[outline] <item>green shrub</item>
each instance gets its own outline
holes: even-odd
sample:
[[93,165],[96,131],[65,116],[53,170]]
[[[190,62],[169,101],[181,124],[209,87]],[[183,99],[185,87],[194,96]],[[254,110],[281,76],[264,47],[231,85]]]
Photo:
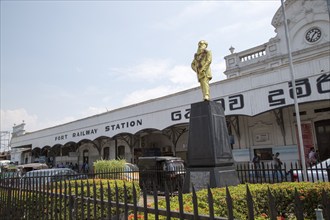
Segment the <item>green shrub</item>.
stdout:
[[94,166],[95,178],[106,179],[124,179],[123,176],[124,169],[126,161],[124,160],[96,160],[98,161],[94,162]]
[[125,160],[98,160],[94,162],[93,167],[94,165],[94,170],[96,173],[99,172],[112,171],[123,170],[126,162]]
[[[268,219],[269,213],[268,187],[274,197],[277,210],[281,213],[286,213],[287,217],[286,219],[295,219],[294,212],[295,189],[297,189],[300,199],[303,203],[304,215],[305,219],[315,219],[315,209],[321,202],[321,196],[323,188],[327,193],[329,197],[330,193],[330,182],[324,182],[315,183],[303,182],[299,183],[295,182],[287,182],[289,183],[267,184],[249,184],[248,186],[252,195],[254,206],[255,219]],[[248,213],[246,197],[246,185],[241,184],[241,185],[228,187],[233,201],[234,210],[233,211],[235,219],[247,219]],[[213,188],[211,190],[213,195],[215,216],[223,217],[227,217],[226,188]],[[198,199],[198,210],[199,214],[207,215],[209,214],[208,201],[208,194],[207,190],[201,190],[196,192]],[[192,194],[183,194],[184,211],[192,213],[193,211]],[[171,210],[179,211],[179,205],[177,196],[176,197],[171,198]],[[159,208],[166,209],[166,204],[165,200],[159,200]],[[150,214],[149,219],[154,219]],[[160,217],[160,219],[165,219],[165,217]]]

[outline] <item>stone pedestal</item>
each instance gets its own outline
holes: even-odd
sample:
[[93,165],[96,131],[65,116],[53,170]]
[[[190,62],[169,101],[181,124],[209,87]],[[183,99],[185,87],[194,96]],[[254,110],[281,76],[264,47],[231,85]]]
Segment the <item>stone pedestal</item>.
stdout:
[[226,124],[224,112],[221,104],[211,101],[206,101],[202,102],[191,104],[191,106],[189,133],[187,159],[187,171],[183,189],[184,193],[191,191],[191,184],[193,184],[196,190],[207,188],[207,184],[211,187],[222,187],[228,185],[237,185],[239,182],[235,168]]

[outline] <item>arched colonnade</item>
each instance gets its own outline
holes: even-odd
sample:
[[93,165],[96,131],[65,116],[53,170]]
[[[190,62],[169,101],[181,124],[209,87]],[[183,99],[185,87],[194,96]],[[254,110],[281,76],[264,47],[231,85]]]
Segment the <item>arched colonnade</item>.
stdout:
[[160,155],[185,157],[188,137],[188,123],[176,124],[162,130],[159,130],[151,128],[140,130],[134,134],[126,133],[119,133],[112,137],[100,136],[93,140],[87,139],[83,139],[78,142],[69,141],[64,144],[57,144],[53,146],[48,146],[36,147],[31,150],[31,162],[45,162],[51,167],[57,166],[58,167],[74,167],[80,170],[84,162],[88,163],[90,168],[96,160],[107,159],[124,159],[129,162],[133,163],[137,163],[138,157],[143,156],[156,156]]

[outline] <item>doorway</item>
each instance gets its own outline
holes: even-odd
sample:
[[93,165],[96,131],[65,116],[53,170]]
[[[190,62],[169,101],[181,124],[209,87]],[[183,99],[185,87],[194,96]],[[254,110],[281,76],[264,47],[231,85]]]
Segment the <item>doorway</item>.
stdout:
[[316,136],[318,149],[319,153],[319,157],[321,161],[330,158],[330,119],[326,120],[319,121],[314,123],[315,125]]
[[88,150],[84,150],[83,153],[83,163],[85,163],[85,161],[88,165],[89,161],[89,151]]

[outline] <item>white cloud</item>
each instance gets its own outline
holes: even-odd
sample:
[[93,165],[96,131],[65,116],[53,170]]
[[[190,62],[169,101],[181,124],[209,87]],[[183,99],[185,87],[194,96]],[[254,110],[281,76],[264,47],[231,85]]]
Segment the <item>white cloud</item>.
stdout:
[[[190,66],[186,65],[181,65],[171,66],[171,64],[167,62],[159,62],[160,63],[166,63],[163,69],[159,70],[159,75],[152,80],[157,81],[157,86],[147,89],[142,89],[134,91],[126,95],[121,104],[124,106],[134,104],[151,99],[157,98],[191,88],[199,86],[198,79],[197,81],[196,73],[192,70]],[[221,80],[226,78],[223,73],[226,67],[224,62],[219,63],[212,63],[211,67],[213,75],[213,82],[216,81]],[[144,69],[146,73],[143,72],[143,68],[141,68],[140,76],[149,76],[149,70]],[[130,69],[137,69],[139,68],[133,67]],[[150,59],[150,63],[158,63],[156,62],[152,62]],[[168,79],[170,81],[165,81],[164,79]],[[145,66],[143,65],[137,65],[140,66]]]
[[73,117],[67,117],[63,118],[60,120],[40,120],[37,116],[33,114],[29,114],[24,108],[19,108],[21,109],[7,110],[2,110],[1,108],[1,131],[12,131],[12,127],[13,127],[15,123],[17,125],[22,123],[23,121],[26,125],[25,128],[26,132],[31,132],[42,129],[62,124],[70,122],[76,119]]
[[212,65],[212,69],[213,77],[214,78],[213,82],[215,81],[222,80],[226,79],[226,75],[224,74],[223,74],[226,68],[226,66],[225,62],[219,62],[221,63],[216,63]]
[[164,77],[164,76],[168,69],[170,64],[170,61],[165,59],[166,60],[158,59],[147,59],[142,62],[141,63],[131,67],[125,68],[113,68],[110,70],[112,74],[116,74],[118,79],[128,80],[132,80],[134,81],[135,79],[142,80],[146,80],[150,82],[151,82],[160,78]]
[[123,73],[120,78],[123,80],[136,81],[145,80],[150,83],[153,82],[157,82],[163,84],[167,82],[163,79],[167,79],[171,82],[175,84],[185,85],[188,86],[192,84],[196,81],[195,73],[192,70],[190,66],[180,65],[174,65],[168,59],[162,60],[158,59],[158,60],[149,59],[135,66],[126,68],[116,68],[117,73]]
[[193,71],[190,66],[178,65],[179,66],[175,66],[171,69],[168,72],[169,77],[170,81],[176,84],[180,84],[185,85],[187,86],[196,84],[196,75]]
[[178,87],[164,86],[159,86],[151,89],[147,89],[137,90],[127,95],[126,96],[123,100],[122,102],[123,106],[134,104],[148,100],[160,97],[165,96],[169,94],[174,93],[180,91],[180,88]]
[[1,131],[12,131],[12,127],[13,127],[15,123],[17,125],[22,123],[23,121],[32,125],[33,128],[36,125],[38,117],[35,115],[29,115],[25,109],[4,110],[2,110],[1,108]]

